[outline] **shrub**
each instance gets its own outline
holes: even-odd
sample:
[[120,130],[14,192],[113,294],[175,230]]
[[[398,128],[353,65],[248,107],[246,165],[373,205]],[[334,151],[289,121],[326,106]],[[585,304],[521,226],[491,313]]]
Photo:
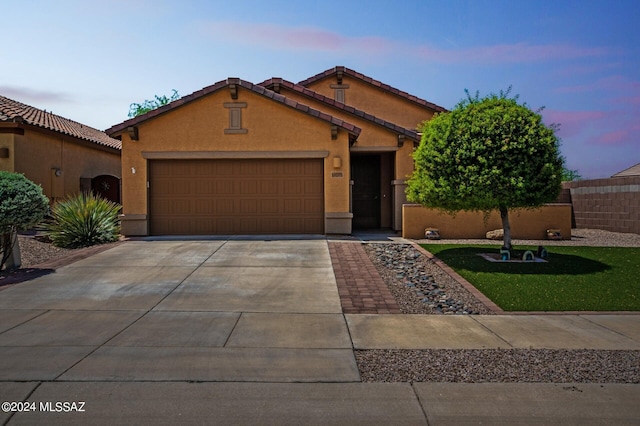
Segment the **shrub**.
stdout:
[[55,246],[68,248],[77,248],[117,241],[119,237],[120,227],[118,216],[120,209],[120,205],[90,193],[81,192],[55,204],[52,210],[52,221],[44,226],[47,234]]
[[28,179],[22,174],[4,171],[0,171],[0,250],[2,256],[0,260],[0,270],[11,255],[14,241],[13,235],[19,230],[25,230],[39,223],[49,211],[49,200],[43,193],[41,187]]

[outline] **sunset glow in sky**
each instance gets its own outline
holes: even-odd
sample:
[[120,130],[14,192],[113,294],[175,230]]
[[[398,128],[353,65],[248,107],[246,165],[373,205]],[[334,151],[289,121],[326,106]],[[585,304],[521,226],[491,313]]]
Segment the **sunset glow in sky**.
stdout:
[[176,89],[183,96],[228,77],[238,77],[256,84],[274,76],[297,82],[340,64],[449,109],[465,96],[464,89],[484,95],[509,88],[534,110],[545,107],[542,113],[547,124],[557,123],[568,168],[577,169],[584,178],[606,177],[640,162],[640,2],[636,0],[596,1],[541,0],[536,2],[475,0],[317,1],[256,1],[72,0],[44,1],[3,1],[0,58],[0,94],[103,130],[126,119],[130,104]]

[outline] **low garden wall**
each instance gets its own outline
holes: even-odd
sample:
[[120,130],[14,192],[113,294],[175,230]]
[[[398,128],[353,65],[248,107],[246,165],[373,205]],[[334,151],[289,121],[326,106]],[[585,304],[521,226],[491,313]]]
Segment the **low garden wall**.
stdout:
[[[412,239],[424,239],[425,228],[438,228],[441,238],[448,239],[485,238],[488,231],[502,228],[499,212],[492,212],[485,223],[482,212],[458,212],[454,217],[436,209],[426,208],[420,205],[406,204],[403,207],[403,218],[402,237]],[[547,229],[560,229],[562,239],[571,240],[571,204],[562,204],[548,204],[536,209],[526,209],[514,210],[509,213],[512,238],[519,239],[532,239],[543,240],[547,239]]]

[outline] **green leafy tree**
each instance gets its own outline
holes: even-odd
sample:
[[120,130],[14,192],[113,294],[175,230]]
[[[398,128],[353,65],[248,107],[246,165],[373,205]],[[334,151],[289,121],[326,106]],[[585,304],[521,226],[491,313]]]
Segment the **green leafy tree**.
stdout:
[[519,104],[517,96],[510,98],[510,89],[497,95],[493,94],[480,98],[478,92],[473,98],[466,90],[467,98],[459,102],[451,112],[441,114],[421,124],[422,136],[420,145],[414,154],[415,170],[408,182],[407,195],[410,200],[429,207],[440,208],[452,214],[460,210],[489,212],[495,210],[500,211],[504,232],[504,245],[511,249],[511,234],[509,222],[509,209],[532,208],[555,200],[560,193],[563,165],[564,161],[559,152],[559,140],[556,136],[554,128],[545,126],[539,113],[533,111],[525,104]]
[[130,118],[138,116],[146,113],[150,111],[158,108],[169,103],[179,99],[180,97],[177,90],[172,89],[173,94],[169,97],[165,95],[159,96],[155,95],[153,100],[145,100],[142,104],[138,103],[134,103],[130,104],[130,109],[128,115]]
[[571,170],[565,167],[564,166],[562,173],[562,181],[566,182],[571,181],[575,181],[580,180],[583,178],[582,177],[578,170]]
[[17,240],[15,236],[17,231],[27,229],[41,222],[49,210],[49,200],[43,193],[41,187],[28,179],[23,174],[0,171],[0,249],[1,253],[0,266],[0,271],[11,255]]

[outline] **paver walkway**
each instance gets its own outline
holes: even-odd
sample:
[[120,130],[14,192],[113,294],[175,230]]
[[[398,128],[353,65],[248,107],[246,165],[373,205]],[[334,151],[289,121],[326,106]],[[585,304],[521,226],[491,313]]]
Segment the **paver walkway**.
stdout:
[[401,310],[393,296],[359,242],[339,242],[329,241],[328,245],[343,312],[347,314],[400,314]]

